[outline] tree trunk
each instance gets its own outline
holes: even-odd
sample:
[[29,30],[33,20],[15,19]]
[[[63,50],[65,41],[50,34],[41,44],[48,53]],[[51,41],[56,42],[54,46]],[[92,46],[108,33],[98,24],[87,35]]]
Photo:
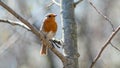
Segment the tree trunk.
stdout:
[[77,51],[78,51],[77,48],[77,30],[76,23],[74,17],[74,0],[61,0],[61,4],[62,16],[62,20],[64,31],[64,52],[66,57],[68,61],[64,64],[64,68],[79,68],[78,65],[78,59],[79,55]]

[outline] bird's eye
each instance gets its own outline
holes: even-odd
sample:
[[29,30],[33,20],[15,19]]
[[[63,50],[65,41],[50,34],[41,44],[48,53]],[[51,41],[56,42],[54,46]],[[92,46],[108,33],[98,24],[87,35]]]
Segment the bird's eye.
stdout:
[[47,16],[50,17],[51,17],[51,15]]

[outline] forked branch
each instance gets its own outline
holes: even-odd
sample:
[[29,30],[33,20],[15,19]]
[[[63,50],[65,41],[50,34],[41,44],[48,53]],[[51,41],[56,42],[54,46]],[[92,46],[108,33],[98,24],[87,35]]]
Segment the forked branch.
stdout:
[[112,23],[112,21],[99,10],[98,10],[92,2],[93,1],[89,0],[90,5],[96,10],[98,14],[100,14],[104,19],[105,17],[105,21],[106,19],[110,24],[112,28],[112,31],[115,31],[114,26]]
[[[111,44],[112,47],[113,45],[112,46],[111,41],[116,34],[117,34],[120,29],[120,26],[115,30],[111,20],[106,16],[99,10],[98,10],[92,2],[93,1],[89,0],[90,5],[96,10],[98,14],[100,14],[104,19],[105,17],[105,21],[106,19],[110,24],[112,28],[113,32],[112,33],[108,39],[105,43],[96,57],[92,63],[90,67],[91,68],[94,66],[97,61],[101,56],[101,55],[105,49],[108,45],[109,44]],[[114,46],[114,48],[115,48],[115,47]]]
[[111,43],[110,43],[112,47],[119,51],[120,53],[120,49],[115,46]]
[[94,66],[97,61],[101,56],[101,55],[108,45],[109,43],[110,45],[111,41],[118,32],[120,30],[120,26],[117,28],[116,29],[113,33],[112,31],[112,33],[109,37],[107,41],[105,43],[96,57],[92,63],[90,67],[91,68]]
[[74,7],[75,7],[84,0],[78,0],[78,1],[74,3]]
[[60,6],[60,4],[54,0],[52,0],[53,3],[59,6]]

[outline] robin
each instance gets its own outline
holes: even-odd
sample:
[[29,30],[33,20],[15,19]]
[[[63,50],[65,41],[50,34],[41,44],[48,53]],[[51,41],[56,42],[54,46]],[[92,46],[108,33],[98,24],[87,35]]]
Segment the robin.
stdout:
[[[52,13],[49,13],[46,17],[43,22],[43,24],[40,30],[43,34],[46,39],[51,40],[55,35],[57,31],[57,24],[55,20],[56,14]],[[42,46],[40,52],[41,55],[45,54],[46,56],[47,52],[47,46],[43,45]]]

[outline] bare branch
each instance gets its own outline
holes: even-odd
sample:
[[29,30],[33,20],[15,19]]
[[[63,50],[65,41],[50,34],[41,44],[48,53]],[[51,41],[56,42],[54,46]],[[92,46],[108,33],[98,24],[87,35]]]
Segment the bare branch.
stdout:
[[75,7],[84,0],[78,0],[78,1],[74,3],[74,7]]
[[110,45],[111,41],[118,32],[120,29],[120,25],[118,28],[117,27],[113,33],[112,31],[112,33],[109,37],[108,39],[103,46],[98,54],[95,59],[92,63],[90,67],[91,68],[94,66],[97,61],[101,56],[101,55],[108,45],[109,43]]
[[30,28],[23,24],[24,23],[15,22],[10,20],[6,20],[0,19],[0,22],[9,24],[15,26],[16,25],[26,29],[26,30],[30,31]]
[[55,3],[51,2],[47,5],[47,8],[52,6],[52,5]]
[[52,0],[53,3],[59,6],[60,6],[60,4],[54,0]]
[[0,5],[3,7],[13,15],[19,20],[31,29],[31,33],[32,31],[39,39],[41,41],[46,42],[44,44],[48,46],[52,51],[53,52],[60,58],[63,63],[65,63],[67,61],[65,57],[58,51],[54,48],[48,40],[44,38],[44,36],[35,29],[30,23],[19,15],[13,10],[5,4],[0,0]]
[[50,7],[55,4],[59,6],[61,5],[54,0],[51,0],[53,1],[48,4],[50,5],[47,5],[47,8]]
[[120,49],[115,46],[110,42],[111,46],[120,52]]
[[93,1],[89,0],[90,5],[96,10],[98,14],[99,14],[107,20],[110,24],[112,28],[112,31],[115,31],[114,26],[112,23],[112,21],[99,10],[98,10],[92,2]]

